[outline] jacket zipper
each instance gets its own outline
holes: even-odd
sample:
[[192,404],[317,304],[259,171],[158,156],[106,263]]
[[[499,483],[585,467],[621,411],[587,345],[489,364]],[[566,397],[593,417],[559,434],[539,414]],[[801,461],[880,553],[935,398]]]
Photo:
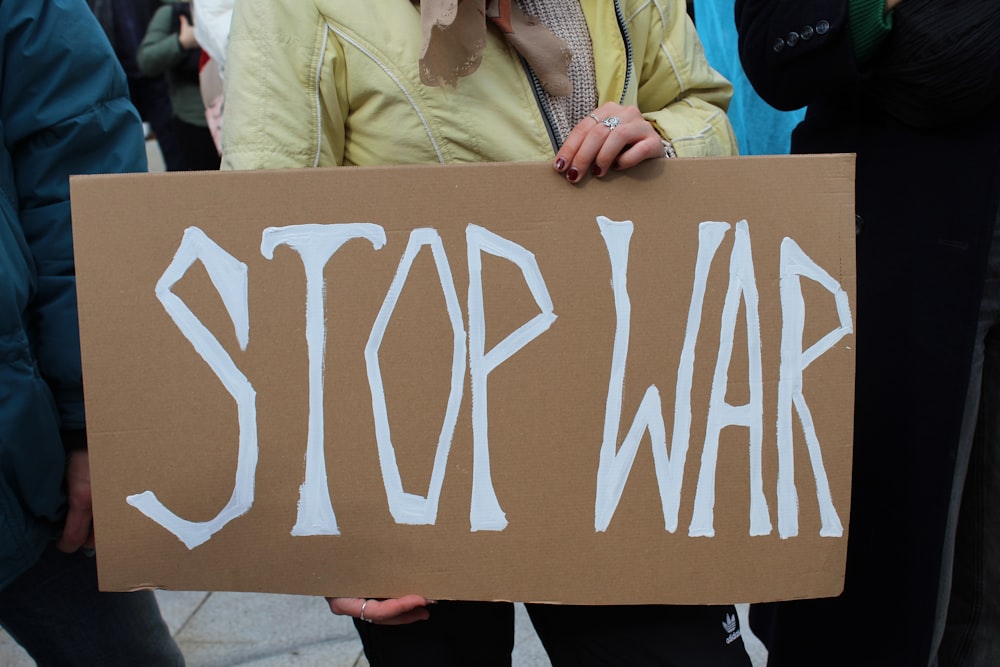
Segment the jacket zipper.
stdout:
[[540,80],[525,59],[519,56],[522,66],[529,78],[534,96],[542,116],[546,130],[553,148],[553,156],[558,152],[559,146],[555,132],[551,108],[545,95]]
[[[548,136],[553,147],[553,154],[558,152],[559,146],[555,132],[552,112],[540,80],[523,57],[520,58],[522,65],[530,80],[534,96],[541,112]],[[633,49],[630,36],[628,32],[624,15],[619,0],[613,0],[616,17],[626,51],[626,60],[627,66],[625,82],[619,100],[619,104],[623,103],[633,74]]]
[[615,14],[626,50],[627,66],[625,81],[619,100],[619,104],[624,103],[626,91],[628,90],[631,79],[634,75],[633,47],[623,12],[619,0],[614,0]]

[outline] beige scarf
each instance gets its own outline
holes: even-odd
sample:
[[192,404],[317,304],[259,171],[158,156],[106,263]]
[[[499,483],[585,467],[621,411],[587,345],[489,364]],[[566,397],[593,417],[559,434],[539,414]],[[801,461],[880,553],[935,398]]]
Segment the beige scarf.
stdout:
[[455,86],[459,77],[468,76],[478,69],[486,43],[487,17],[499,27],[507,40],[528,63],[548,93],[554,96],[564,96],[572,93],[572,84],[567,73],[572,54],[567,44],[536,18],[525,14],[510,0],[420,0],[423,35],[423,48],[419,64],[421,80],[427,86]]

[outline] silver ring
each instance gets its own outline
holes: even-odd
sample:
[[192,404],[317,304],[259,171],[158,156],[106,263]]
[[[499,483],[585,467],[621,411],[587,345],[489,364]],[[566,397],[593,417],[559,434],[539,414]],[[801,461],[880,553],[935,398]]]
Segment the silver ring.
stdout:
[[602,123],[603,122],[601,118],[599,117],[594,113],[591,113],[587,115],[598,123]]
[[373,620],[365,617],[366,606],[371,599],[365,599],[362,605],[360,615],[358,619],[364,622],[373,623]]
[[612,117],[605,118],[601,123],[612,130],[619,125],[620,121],[618,117]]

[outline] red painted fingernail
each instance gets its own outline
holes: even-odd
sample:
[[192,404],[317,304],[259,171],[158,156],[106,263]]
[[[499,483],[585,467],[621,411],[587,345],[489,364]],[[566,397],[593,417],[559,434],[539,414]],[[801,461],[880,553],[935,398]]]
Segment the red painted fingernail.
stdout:
[[575,167],[571,167],[566,174],[567,178],[572,182],[576,182],[580,177],[580,173]]
[[564,158],[558,157],[555,163],[555,169],[561,172],[566,166],[566,162]]
[[602,171],[599,165],[595,164],[594,164],[591,169],[591,173],[594,177],[598,177],[601,175]]

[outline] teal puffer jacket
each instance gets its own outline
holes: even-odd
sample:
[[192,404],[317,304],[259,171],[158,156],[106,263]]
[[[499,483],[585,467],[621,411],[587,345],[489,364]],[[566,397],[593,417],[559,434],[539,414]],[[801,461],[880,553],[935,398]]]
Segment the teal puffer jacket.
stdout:
[[129,100],[125,76],[106,37],[84,0],[0,0],[0,275],[0,589],[30,566],[60,530],[66,502],[63,489],[64,447],[84,443],[84,421],[69,194],[70,174],[146,171],[146,155],[140,118]]

